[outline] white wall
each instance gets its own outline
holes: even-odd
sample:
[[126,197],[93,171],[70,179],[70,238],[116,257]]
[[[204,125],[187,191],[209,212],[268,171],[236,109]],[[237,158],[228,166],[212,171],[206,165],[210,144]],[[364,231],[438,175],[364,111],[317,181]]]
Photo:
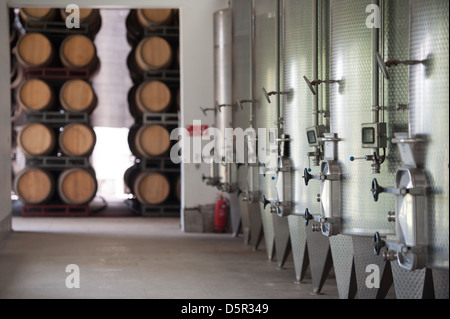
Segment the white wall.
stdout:
[[10,158],[11,150],[10,141],[11,137],[10,122],[10,64],[9,41],[9,20],[5,2],[1,0],[0,11],[0,84],[0,94],[1,98],[0,111],[0,240],[10,230],[11,202],[10,198],[11,182],[11,163]]
[[[64,7],[71,2],[83,7],[108,8],[180,8],[181,86],[181,102],[182,106],[181,119],[182,127],[186,127],[196,120],[202,120],[202,124],[212,125],[213,121],[211,113],[206,119],[198,106],[214,106],[213,53],[213,12],[228,7],[228,0],[85,0],[69,0],[67,3],[55,0],[0,0],[0,56],[2,63],[0,63],[0,93],[2,97],[9,96],[9,53],[7,7],[29,7],[33,6],[48,7]],[[10,144],[9,99],[2,98],[3,102],[0,111],[0,222],[9,216],[11,211],[10,194]],[[208,174],[208,165],[182,164],[183,183],[182,192],[182,210],[186,207],[193,207],[214,202],[217,190],[205,185],[201,180],[202,173]]]

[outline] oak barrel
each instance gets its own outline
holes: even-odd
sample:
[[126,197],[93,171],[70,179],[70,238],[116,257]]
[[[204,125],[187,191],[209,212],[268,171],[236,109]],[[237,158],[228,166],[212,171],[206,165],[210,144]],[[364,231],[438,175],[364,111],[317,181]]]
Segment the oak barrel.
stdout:
[[163,112],[167,110],[170,106],[172,101],[171,91],[166,84],[160,81],[152,80],[147,80],[149,81],[142,82],[137,89],[135,98],[137,107],[141,113],[150,112]]
[[29,123],[24,125],[19,132],[17,139],[17,143],[19,147],[25,155],[33,157],[34,156],[41,156],[48,155],[54,150],[55,146],[55,135],[54,131],[45,125],[40,123]]
[[124,174],[124,182],[129,191],[130,192],[134,194],[134,183],[136,179],[139,175],[141,173],[141,169],[139,164],[137,163],[127,169]]
[[148,27],[150,30],[164,25],[169,25],[173,22],[174,12],[172,9],[137,9],[136,16],[137,14],[137,19],[139,23],[142,27]]
[[59,138],[59,146],[62,152],[63,153],[68,156],[87,156],[91,154],[95,145],[96,141],[96,136],[94,131],[91,127],[81,123],[73,123],[64,127],[64,130],[60,133]]
[[127,36],[127,41],[132,47],[136,46],[140,39],[144,36],[145,27],[152,31],[158,30],[167,25],[172,25],[176,23],[177,16],[174,9],[132,9],[129,13],[126,20]]
[[137,124],[138,123],[142,122],[142,113],[138,108],[136,104],[136,94],[138,86],[137,85],[133,85],[128,92],[128,97],[127,95],[128,102],[128,106],[130,114],[134,117],[135,120]]
[[25,67],[44,67],[49,65],[53,60],[54,54],[52,45],[48,38],[44,35],[40,33],[28,33],[19,38],[16,47],[16,57],[18,62]]
[[89,203],[95,196],[97,191],[97,181],[95,175],[93,171],[89,169],[78,168],[74,168],[63,171],[60,175],[58,179],[58,186],[57,188],[60,199],[65,203],[68,204],[80,205]]
[[48,111],[52,109],[54,105],[54,92],[51,86],[44,81],[36,78],[32,79],[29,79],[23,82],[22,83],[17,90],[16,95],[16,99],[18,104],[23,110],[27,112],[42,111]]
[[53,195],[55,187],[54,183],[54,179],[52,175],[48,172],[44,170],[37,168],[32,167],[28,167],[20,172],[15,178],[14,183],[14,187],[16,194],[23,203],[28,204],[43,204],[49,201]]
[[98,68],[99,62],[96,51],[96,47],[91,39],[84,35],[78,34],[74,34],[76,35],[71,35],[65,38],[61,44],[59,53],[61,62],[65,67],[70,68],[88,68],[92,73]]
[[168,152],[171,144],[170,139],[170,135],[167,129],[160,125],[144,125],[142,126],[134,127],[130,130],[129,137],[130,149],[134,155],[138,157],[149,158],[163,155]]
[[95,108],[97,104],[97,98],[95,92],[92,87],[89,83],[83,80],[77,79],[66,81],[61,88],[59,96],[59,100],[62,108],[69,112],[85,112],[90,114]]
[[164,38],[156,36],[148,37],[141,40],[136,48],[135,53],[135,58],[136,64],[139,69],[144,72],[155,73],[166,69],[171,65],[173,58],[173,54],[172,49],[169,43]]
[[145,205],[151,205],[160,204],[165,201],[168,197],[170,192],[170,185],[168,180],[166,176],[162,174],[154,172],[141,172],[134,182],[134,193],[139,202]]
[[27,22],[32,25],[35,23],[41,23],[45,21],[51,21],[55,19],[57,10],[53,8],[23,8],[19,9],[19,16],[22,21],[23,22]]

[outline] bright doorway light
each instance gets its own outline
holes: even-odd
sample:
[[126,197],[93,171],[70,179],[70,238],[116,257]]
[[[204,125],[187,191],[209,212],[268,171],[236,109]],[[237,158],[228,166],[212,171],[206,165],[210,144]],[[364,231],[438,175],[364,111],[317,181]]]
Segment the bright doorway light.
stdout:
[[121,201],[128,198],[128,194],[125,193],[125,186],[123,176],[125,171],[134,164],[134,157],[131,153],[128,144],[128,138],[129,128],[94,127],[97,138],[97,142],[92,155],[92,165],[95,170],[98,183],[98,189],[97,196],[101,196],[108,202]]

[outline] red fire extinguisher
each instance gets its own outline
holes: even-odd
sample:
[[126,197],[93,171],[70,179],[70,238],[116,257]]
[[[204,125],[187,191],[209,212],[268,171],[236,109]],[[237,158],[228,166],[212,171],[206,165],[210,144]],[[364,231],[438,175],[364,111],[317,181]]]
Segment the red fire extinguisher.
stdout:
[[214,228],[215,232],[221,233],[225,232],[227,220],[228,206],[228,205],[227,201],[223,199],[222,195],[219,200],[216,201],[215,210],[215,219]]

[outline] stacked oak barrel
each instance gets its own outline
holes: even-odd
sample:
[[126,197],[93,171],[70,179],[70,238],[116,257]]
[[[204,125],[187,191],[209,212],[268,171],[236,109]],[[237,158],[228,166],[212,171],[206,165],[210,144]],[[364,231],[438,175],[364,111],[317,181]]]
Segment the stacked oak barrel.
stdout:
[[101,25],[101,17],[98,9],[80,9],[80,28],[67,29],[65,21],[68,15],[64,9],[38,8],[20,8],[19,19],[25,31],[18,40],[14,49],[16,59],[23,71],[23,79],[15,90],[15,100],[19,108],[24,114],[24,119],[18,129],[17,145],[26,157],[26,167],[15,176],[14,186],[16,194],[24,204],[23,214],[37,209],[43,215],[66,213],[72,208],[86,207],[82,214],[88,214],[87,204],[96,196],[97,183],[94,171],[90,165],[90,157],[96,142],[96,136],[90,124],[89,116],[95,108],[97,103],[96,95],[90,81],[100,66],[93,40]]
[[127,62],[131,77],[134,84],[128,95],[129,110],[136,122],[130,129],[128,139],[130,150],[136,158],[136,164],[129,168],[124,175],[125,184],[137,202],[137,207],[143,215],[160,215],[179,214],[180,186],[180,173],[179,166],[172,163],[169,156],[171,146],[170,131],[178,126],[179,96],[179,42],[178,11],[173,9],[139,9],[131,10],[127,18],[127,39],[132,49],[128,57]]

